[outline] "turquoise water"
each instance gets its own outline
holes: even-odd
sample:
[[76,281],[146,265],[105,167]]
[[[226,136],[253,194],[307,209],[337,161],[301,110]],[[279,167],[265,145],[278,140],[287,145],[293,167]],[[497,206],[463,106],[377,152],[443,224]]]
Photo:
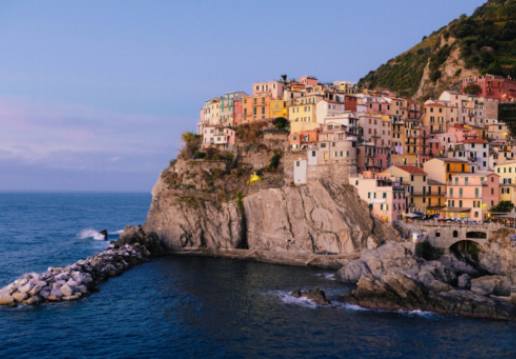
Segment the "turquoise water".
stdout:
[[[241,261],[190,257],[166,257],[137,267],[103,284],[99,292],[79,301],[34,307],[0,308],[0,358],[243,358],[266,357],[286,358],[309,357],[319,358],[342,357],[360,358],[367,357],[398,358],[405,357],[516,358],[516,323],[512,323],[438,316],[427,313],[386,313],[363,310],[350,306],[315,307],[287,296],[289,291],[301,287],[323,287],[334,298],[347,288],[322,271]],[[84,237],[87,229],[107,229],[113,233],[129,223],[142,223],[151,197],[146,194],[0,194],[0,287],[27,271],[44,271],[49,266],[67,264],[103,249],[107,243]]]

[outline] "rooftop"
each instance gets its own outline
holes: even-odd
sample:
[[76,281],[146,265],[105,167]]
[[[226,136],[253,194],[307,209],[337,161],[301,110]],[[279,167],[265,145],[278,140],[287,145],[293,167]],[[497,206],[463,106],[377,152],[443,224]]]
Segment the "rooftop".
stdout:
[[411,174],[418,175],[426,175],[426,173],[422,168],[414,166],[408,165],[395,165],[392,167],[396,167],[405,171]]

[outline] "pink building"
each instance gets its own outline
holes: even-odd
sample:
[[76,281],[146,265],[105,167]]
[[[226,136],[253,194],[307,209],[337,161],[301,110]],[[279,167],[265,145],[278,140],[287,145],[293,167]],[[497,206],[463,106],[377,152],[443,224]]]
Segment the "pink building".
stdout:
[[489,218],[489,209],[498,203],[500,197],[499,180],[499,176],[493,172],[477,172],[475,173],[459,173],[453,174],[447,184],[447,203],[446,216],[449,218],[468,218],[477,221],[483,221]]
[[306,75],[299,78],[298,81],[300,83],[307,87],[313,87],[317,85],[318,84],[318,80],[316,77],[308,75]]
[[390,148],[386,147],[376,147],[373,143],[369,143],[365,142],[357,145],[357,167],[360,172],[365,171],[379,172],[389,167],[391,160],[391,152]]
[[235,144],[236,134],[234,130],[230,128],[226,127],[210,126],[206,126],[203,129],[202,137],[203,136],[202,148],[215,147],[221,149],[230,149]]
[[516,100],[516,81],[509,78],[505,78],[500,76],[489,75],[467,78],[462,81],[462,92],[468,86],[472,84],[479,86],[481,91],[479,96],[483,97],[496,99],[502,101],[512,101]]
[[269,81],[267,82],[260,82],[252,84],[252,95],[259,97],[265,96],[269,96],[273,99],[283,99],[284,89],[285,88],[283,83],[279,81]]
[[401,219],[402,214],[407,210],[406,197],[406,192],[405,188],[401,183],[388,178],[376,178],[370,173],[364,173],[359,176],[349,178],[349,183],[356,188],[361,199],[367,203],[373,215],[380,220],[386,222],[390,222]]

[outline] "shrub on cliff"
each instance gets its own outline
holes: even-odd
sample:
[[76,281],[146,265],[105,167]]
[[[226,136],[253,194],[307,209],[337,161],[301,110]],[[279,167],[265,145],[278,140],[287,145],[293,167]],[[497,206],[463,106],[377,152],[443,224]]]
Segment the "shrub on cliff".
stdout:
[[290,123],[287,118],[279,117],[273,120],[272,123],[276,129],[284,131],[289,131],[290,129]]
[[276,171],[280,165],[282,154],[278,152],[277,152],[273,154],[273,155],[268,166],[268,170],[272,172]]
[[251,124],[246,124],[236,127],[236,137],[239,142],[246,143],[250,144],[255,143],[262,137],[263,133],[262,129],[266,126],[266,123],[253,123]]
[[184,143],[184,146],[180,153],[179,157],[186,159],[192,159],[195,153],[199,152],[200,146],[201,146],[202,136],[196,134],[191,132],[186,132],[182,134],[182,139]]
[[464,88],[464,92],[467,94],[475,96],[478,96],[481,92],[482,91],[479,85],[478,85],[474,83],[468,85]]

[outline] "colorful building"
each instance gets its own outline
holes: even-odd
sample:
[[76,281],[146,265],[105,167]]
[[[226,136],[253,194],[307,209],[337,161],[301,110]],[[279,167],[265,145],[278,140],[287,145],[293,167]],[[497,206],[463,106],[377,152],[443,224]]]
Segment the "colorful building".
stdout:
[[317,143],[319,134],[319,128],[311,130],[296,132],[291,132],[289,136],[289,145],[292,150],[296,151],[306,149],[308,145]]
[[252,85],[252,95],[258,97],[263,97],[268,96],[276,100],[283,100],[285,86],[282,82],[278,81],[270,81],[266,82],[257,82]]
[[235,131],[231,128],[219,126],[204,126],[202,134],[203,137],[202,148],[215,147],[222,149],[230,149],[235,143],[235,137],[236,139]]
[[288,117],[290,122],[290,129],[292,133],[309,131],[317,129],[319,125],[317,121],[316,111],[317,103],[320,99],[316,96],[310,96],[297,99],[289,108],[289,113]]
[[378,176],[390,176],[398,179],[402,184],[406,184],[408,187],[408,205],[410,210],[425,213],[427,208],[428,202],[427,203],[428,188],[427,175],[423,169],[415,166],[406,166],[394,165],[385,170]]
[[447,202],[446,201],[446,183],[442,183],[428,178],[427,208],[426,213],[430,215],[438,214],[439,215],[444,216]]
[[356,188],[360,198],[366,202],[372,213],[376,218],[384,222],[390,222],[401,219],[402,215],[407,210],[406,206],[405,189],[401,183],[389,179],[377,178],[369,174],[363,174],[356,177],[350,177],[348,182]]
[[459,173],[453,174],[447,184],[447,200],[446,217],[451,218],[468,218],[477,221],[483,221],[489,218],[489,209],[497,204],[500,198],[500,193],[499,176],[492,172],[477,172],[475,173]]
[[282,99],[274,99],[274,98],[270,100],[269,109],[270,113],[269,114],[269,118],[271,119],[280,118],[284,118],[288,119],[289,114],[288,113],[288,106],[287,101],[286,101]]
[[516,205],[516,160],[512,160],[495,166],[494,172],[499,176],[500,192],[500,201],[509,201]]
[[451,178],[452,174],[467,173],[471,173],[473,170],[472,166],[468,162],[451,158],[435,158],[425,162],[423,165],[423,170],[427,175],[428,179],[431,179],[440,183],[447,183]]
[[461,88],[463,92],[465,88],[473,84],[478,86],[480,90],[479,96],[495,99],[501,101],[511,101],[516,100],[516,82],[510,78],[505,78],[500,76],[488,75],[467,78],[463,80]]
[[447,101],[427,100],[424,104],[423,109],[422,124],[430,134],[441,133],[446,132],[449,125],[451,125],[457,122],[457,108],[453,106]]

